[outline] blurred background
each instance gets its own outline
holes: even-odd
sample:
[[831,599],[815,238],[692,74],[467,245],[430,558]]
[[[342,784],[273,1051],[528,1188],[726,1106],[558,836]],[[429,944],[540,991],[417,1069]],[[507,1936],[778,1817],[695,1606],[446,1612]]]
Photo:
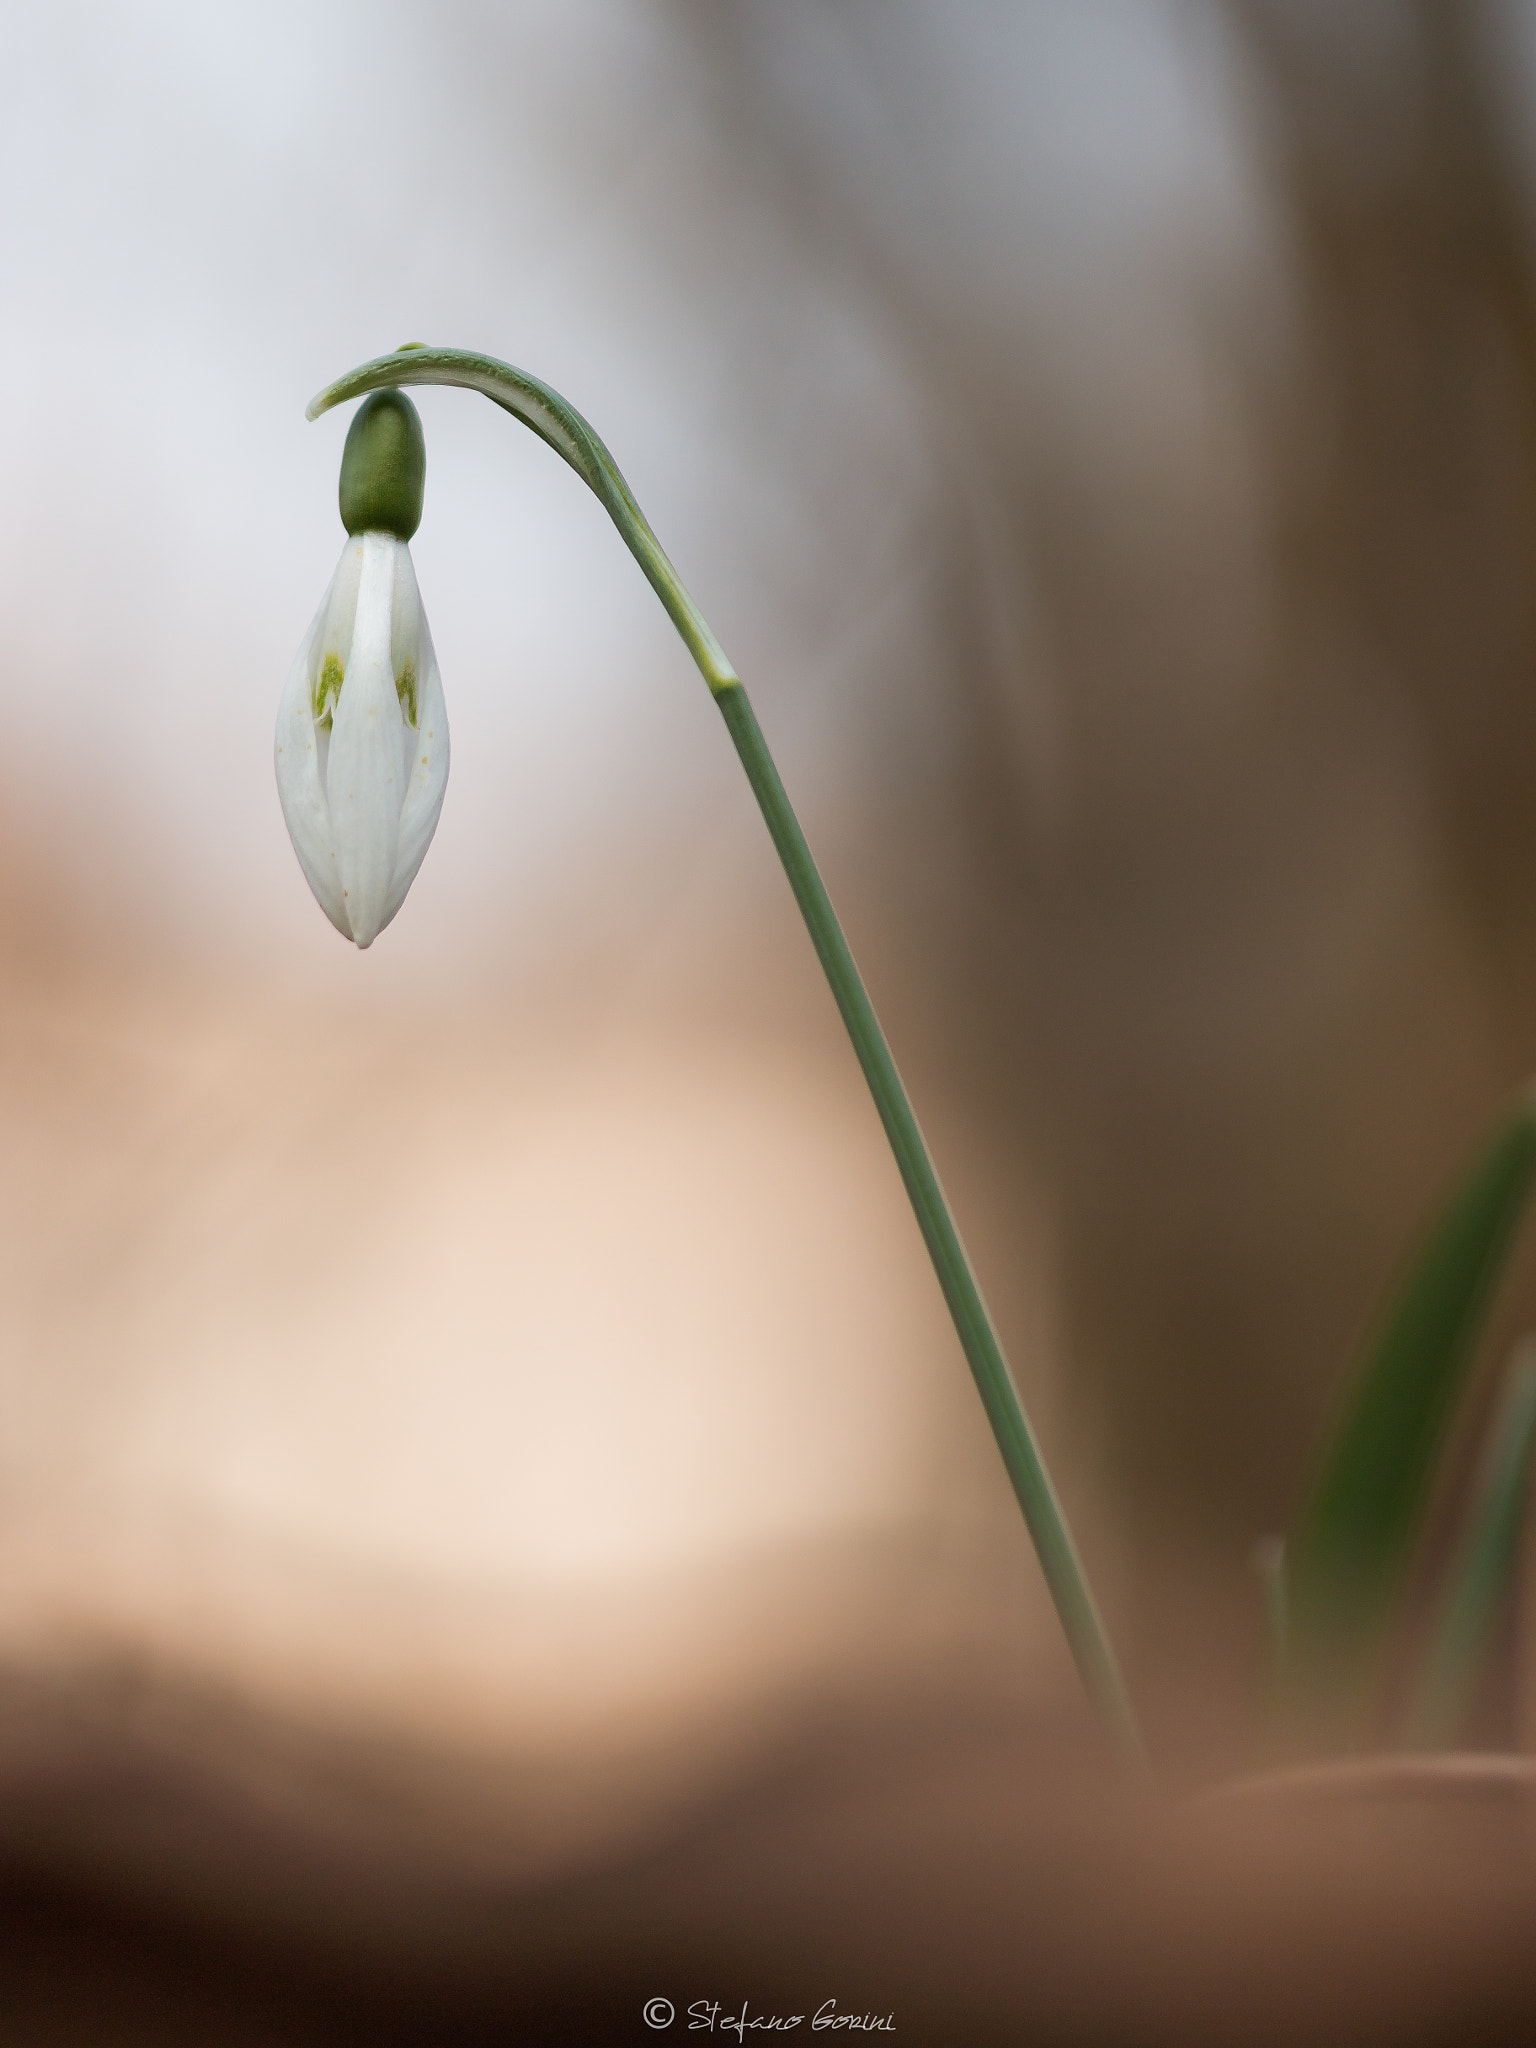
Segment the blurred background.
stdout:
[[[1317,1879],[1266,1867],[1233,1906],[1228,1856],[1116,1801],[872,1112],[706,691],[597,504],[548,450],[470,393],[424,390],[428,511],[413,551],[446,682],[455,760],[439,835],[401,916],[366,956],[342,945],[312,901],[284,834],[270,767],[276,694],[342,545],[334,487],[346,416],[303,421],[315,389],[407,339],[486,349],[551,381],[594,421],[750,688],[912,1086],[1171,1785],[1196,1789],[1252,1763],[1262,1653],[1252,1545],[1287,1520],[1339,1378],[1413,1227],[1530,1060],[1536,1020],[1536,9],[1526,0],[949,0],[446,0],[423,6],[71,0],[2,17],[0,526],[10,779],[1,825],[0,1894],[10,2035],[37,2041],[641,2040],[641,1995],[896,2008],[908,2039],[1218,2039],[1240,1977],[1249,2039],[1349,2012],[1352,2039],[1431,2040],[1536,1994],[1506,1967],[1513,1920],[1360,1905],[1302,1991],[1288,1968]],[[1536,1308],[1528,1259],[1493,1332],[1491,1364]],[[1247,1976],[1194,1967],[1219,1924]]]

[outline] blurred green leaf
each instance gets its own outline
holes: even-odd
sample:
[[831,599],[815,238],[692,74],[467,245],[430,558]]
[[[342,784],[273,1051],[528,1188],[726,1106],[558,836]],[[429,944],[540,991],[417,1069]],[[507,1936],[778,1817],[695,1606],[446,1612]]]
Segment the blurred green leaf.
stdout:
[[1413,1260],[1346,1396],[1308,1496],[1285,1545],[1288,1621],[1283,1692],[1293,1715],[1346,1739],[1358,1736],[1369,1711],[1383,1638],[1396,1606],[1438,1459],[1486,1312],[1536,1173],[1536,1089],[1525,1090],[1451,1198]]
[[1250,1552],[1250,1561],[1259,1579],[1263,1595],[1271,1656],[1276,1669],[1284,1665],[1288,1635],[1288,1604],[1284,1538],[1272,1533],[1256,1541]]
[[1481,1472],[1470,1525],[1456,1559],[1440,1622],[1409,1708],[1405,1733],[1410,1746],[1425,1748],[1450,1745],[1461,1734],[1495,1624],[1514,1577],[1527,1499],[1532,1451],[1536,1441],[1536,1340],[1526,1339],[1501,1406]]

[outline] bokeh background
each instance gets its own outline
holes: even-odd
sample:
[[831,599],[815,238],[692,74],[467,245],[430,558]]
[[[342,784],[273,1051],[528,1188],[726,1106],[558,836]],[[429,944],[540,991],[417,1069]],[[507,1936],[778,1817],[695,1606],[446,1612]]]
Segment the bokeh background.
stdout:
[[[1252,1545],[1285,1522],[1348,1356],[1423,1209],[1530,1061],[1536,1021],[1536,11],[1524,0],[950,0],[448,0],[426,6],[66,3],[0,16],[1,552],[7,686],[0,1015],[0,1840],[11,2034],[36,2041],[641,2040],[640,1996],[840,1999],[931,2040],[1203,2038],[1241,1994],[1250,2038],[1305,1995],[1368,2039],[1426,2039],[1502,1970],[1506,1921],[1360,1905],[1304,1994],[1281,1961],[1306,1914],[1269,1865],[1241,1940],[1210,1856],[1117,1805],[869,1106],[707,695],[601,510],[550,452],[469,393],[424,390],[428,513],[413,551],[446,682],[455,760],[439,836],[398,923],[358,956],[314,907],[284,836],[270,768],[276,693],[342,544],[333,491],[345,417],[302,418],[323,382],[407,339],[488,349],[551,381],[594,420],[749,686],[887,1021],[1055,1466],[1169,1784],[1198,1788],[1252,1762],[1262,1652]],[[1500,1313],[1490,1366],[1536,1305],[1528,1269]],[[1236,1976],[1208,1969],[1219,1920]]]

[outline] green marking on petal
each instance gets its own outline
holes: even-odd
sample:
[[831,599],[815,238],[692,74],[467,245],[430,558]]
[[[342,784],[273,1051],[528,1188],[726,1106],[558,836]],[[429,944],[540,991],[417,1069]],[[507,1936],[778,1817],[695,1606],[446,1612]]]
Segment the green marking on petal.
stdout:
[[334,706],[341,690],[344,678],[344,669],[338,655],[333,652],[325,656],[320,676],[313,693],[312,704],[315,721],[327,727],[331,725]]
[[410,726],[415,729],[418,724],[417,670],[414,662],[408,660],[394,679],[403,715]]

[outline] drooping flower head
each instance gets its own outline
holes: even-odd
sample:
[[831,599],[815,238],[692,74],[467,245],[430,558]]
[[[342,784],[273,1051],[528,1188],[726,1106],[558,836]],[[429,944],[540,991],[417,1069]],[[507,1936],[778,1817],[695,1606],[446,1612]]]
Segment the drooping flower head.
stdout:
[[342,935],[364,949],[395,916],[423,860],[441,810],[449,763],[449,736],[440,677],[407,543],[420,523],[425,471],[424,439],[416,409],[401,391],[388,388],[366,399],[351,424],[343,455],[338,499],[348,538],[329,588],[297,655],[281,700],[276,733],[276,774],[283,813],[299,862],[318,902]]

